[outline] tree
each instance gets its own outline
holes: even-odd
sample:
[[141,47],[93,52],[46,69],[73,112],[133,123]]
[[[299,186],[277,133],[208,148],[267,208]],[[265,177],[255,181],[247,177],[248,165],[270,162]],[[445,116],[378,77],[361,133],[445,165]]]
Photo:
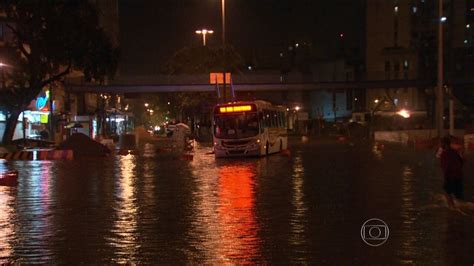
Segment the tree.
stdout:
[[200,46],[196,47],[185,47],[176,52],[167,62],[164,67],[164,72],[169,75],[180,74],[207,74],[211,72],[238,72],[244,67],[244,62],[242,58],[235,50],[232,46],[214,48],[207,46]]
[[81,71],[87,79],[101,82],[106,77],[112,78],[115,72],[118,58],[118,48],[114,46],[98,23],[98,13],[94,6],[87,1],[75,0],[52,0],[48,1],[36,0],[23,1],[19,0],[7,0],[4,5],[6,28],[5,45],[0,48],[0,60],[8,66],[2,72],[2,86],[0,90],[0,108],[7,113],[7,121],[2,141],[9,144],[12,140],[19,114],[26,110],[31,101],[37,97],[44,87],[61,80],[73,71]]
[[[191,47],[185,47],[177,51],[168,61],[164,67],[164,73],[170,75],[189,74],[187,75],[208,74],[212,72],[224,72],[239,73],[244,66],[244,61],[238,52],[231,46],[228,45],[224,47],[197,46]],[[180,120],[184,120],[188,114],[193,120],[197,114],[200,114],[204,103],[209,103],[216,100],[211,93],[205,92],[176,92],[168,94],[166,97],[160,97],[166,100],[159,105],[165,106],[168,101],[172,105],[168,107],[171,115]]]

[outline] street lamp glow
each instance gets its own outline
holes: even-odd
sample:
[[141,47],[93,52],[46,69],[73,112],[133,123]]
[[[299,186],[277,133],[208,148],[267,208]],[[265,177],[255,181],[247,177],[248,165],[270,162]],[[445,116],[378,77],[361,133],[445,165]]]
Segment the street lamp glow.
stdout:
[[0,67],[3,67],[8,66],[2,62],[0,62]]
[[448,18],[444,16],[440,18],[441,23],[442,22],[445,22],[447,19]]
[[297,111],[301,110],[300,109],[300,106],[296,106],[295,109]]
[[203,29],[199,30],[196,30],[195,33],[197,34],[201,34],[202,36],[203,42],[203,46],[206,46],[206,38],[207,34],[212,34],[215,32],[212,30]]
[[376,103],[379,103],[379,101],[380,100],[376,99],[375,98],[374,103],[378,104]]
[[144,106],[147,107],[150,105],[147,103],[145,103]]
[[409,118],[411,115],[409,111],[405,109],[402,109],[396,113],[404,118]]

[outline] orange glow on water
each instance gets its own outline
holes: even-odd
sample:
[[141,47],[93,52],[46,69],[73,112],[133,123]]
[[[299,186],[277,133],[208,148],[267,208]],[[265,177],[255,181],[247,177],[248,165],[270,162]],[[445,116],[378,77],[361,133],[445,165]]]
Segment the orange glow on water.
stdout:
[[259,238],[258,234],[259,228],[255,214],[255,196],[253,187],[255,182],[255,165],[251,164],[246,165],[224,166],[220,169],[219,174],[220,179],[219,186],[219,205],[218,214],[220,227],[226,229],[221,232],[221,248],[220,255],[226,259],[253,258],[257,257],[259,252]]
[[10,241],[9,241],[12,237],[14,233],[13,226],[11,222],[12,218],[12,213],[13,211],[11,203],[14,201],[14,197],[11,192],[12,189],[8,187],[0,187],[0,238],[2,242],[0,246],[0,262],[2,262],[1,258],[6,258],[10,256],[13,251]]

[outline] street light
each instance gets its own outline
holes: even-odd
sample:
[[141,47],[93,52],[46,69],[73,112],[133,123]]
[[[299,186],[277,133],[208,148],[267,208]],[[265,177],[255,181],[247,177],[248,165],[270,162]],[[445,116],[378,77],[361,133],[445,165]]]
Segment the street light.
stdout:
[[404,109],[401,109],[401,110],[397,112],[397,114],[404,118],[410,118],[411,114],[408,110]]
[[145,103],[144,106],[147,107],[150,105],[147,103]]
[[201,34],[202,36],[203,42],[203,46],[206,46],[206,35],[209,34],[213,34],[214,31],[212,30],[203,29],[201,30],[195,30],[196,34]]

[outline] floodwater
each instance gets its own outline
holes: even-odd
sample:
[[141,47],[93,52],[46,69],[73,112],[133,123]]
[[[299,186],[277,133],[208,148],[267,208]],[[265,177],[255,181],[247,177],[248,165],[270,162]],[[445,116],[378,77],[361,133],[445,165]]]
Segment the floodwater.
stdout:
[[[0,162],[0,168],[18,169],[19,173],[19,187],[0,187],[0,263],[30,263],[85,264],[136,263],[146,264],[167,263],[290,263],[294,264],[305,263],[350,265],[392,264],[469,265],[474,264],[474,210],[465,209],[465,214],[447,209],[441,198],[442,181],[432,151],[418,151],[392,146],[381,147],[370,144],[353,144],[313,140],[306,143],[294,139],[291,144],[291,156],[274,155],[267,158],[229,159],[215,160],[210,147],[197,146],[194,161],[172,160],[155,154],[153,145],[146,145],[139,156],[113,156],[103,159],[85,159],[69,161],[28,161]],[[388,241],[377,247],[368,246],[361,238],[361,225],[370,218],[379,218],[387,224],[389,231]],[[474,202],[473,160],[466,164],[466,200]]]

